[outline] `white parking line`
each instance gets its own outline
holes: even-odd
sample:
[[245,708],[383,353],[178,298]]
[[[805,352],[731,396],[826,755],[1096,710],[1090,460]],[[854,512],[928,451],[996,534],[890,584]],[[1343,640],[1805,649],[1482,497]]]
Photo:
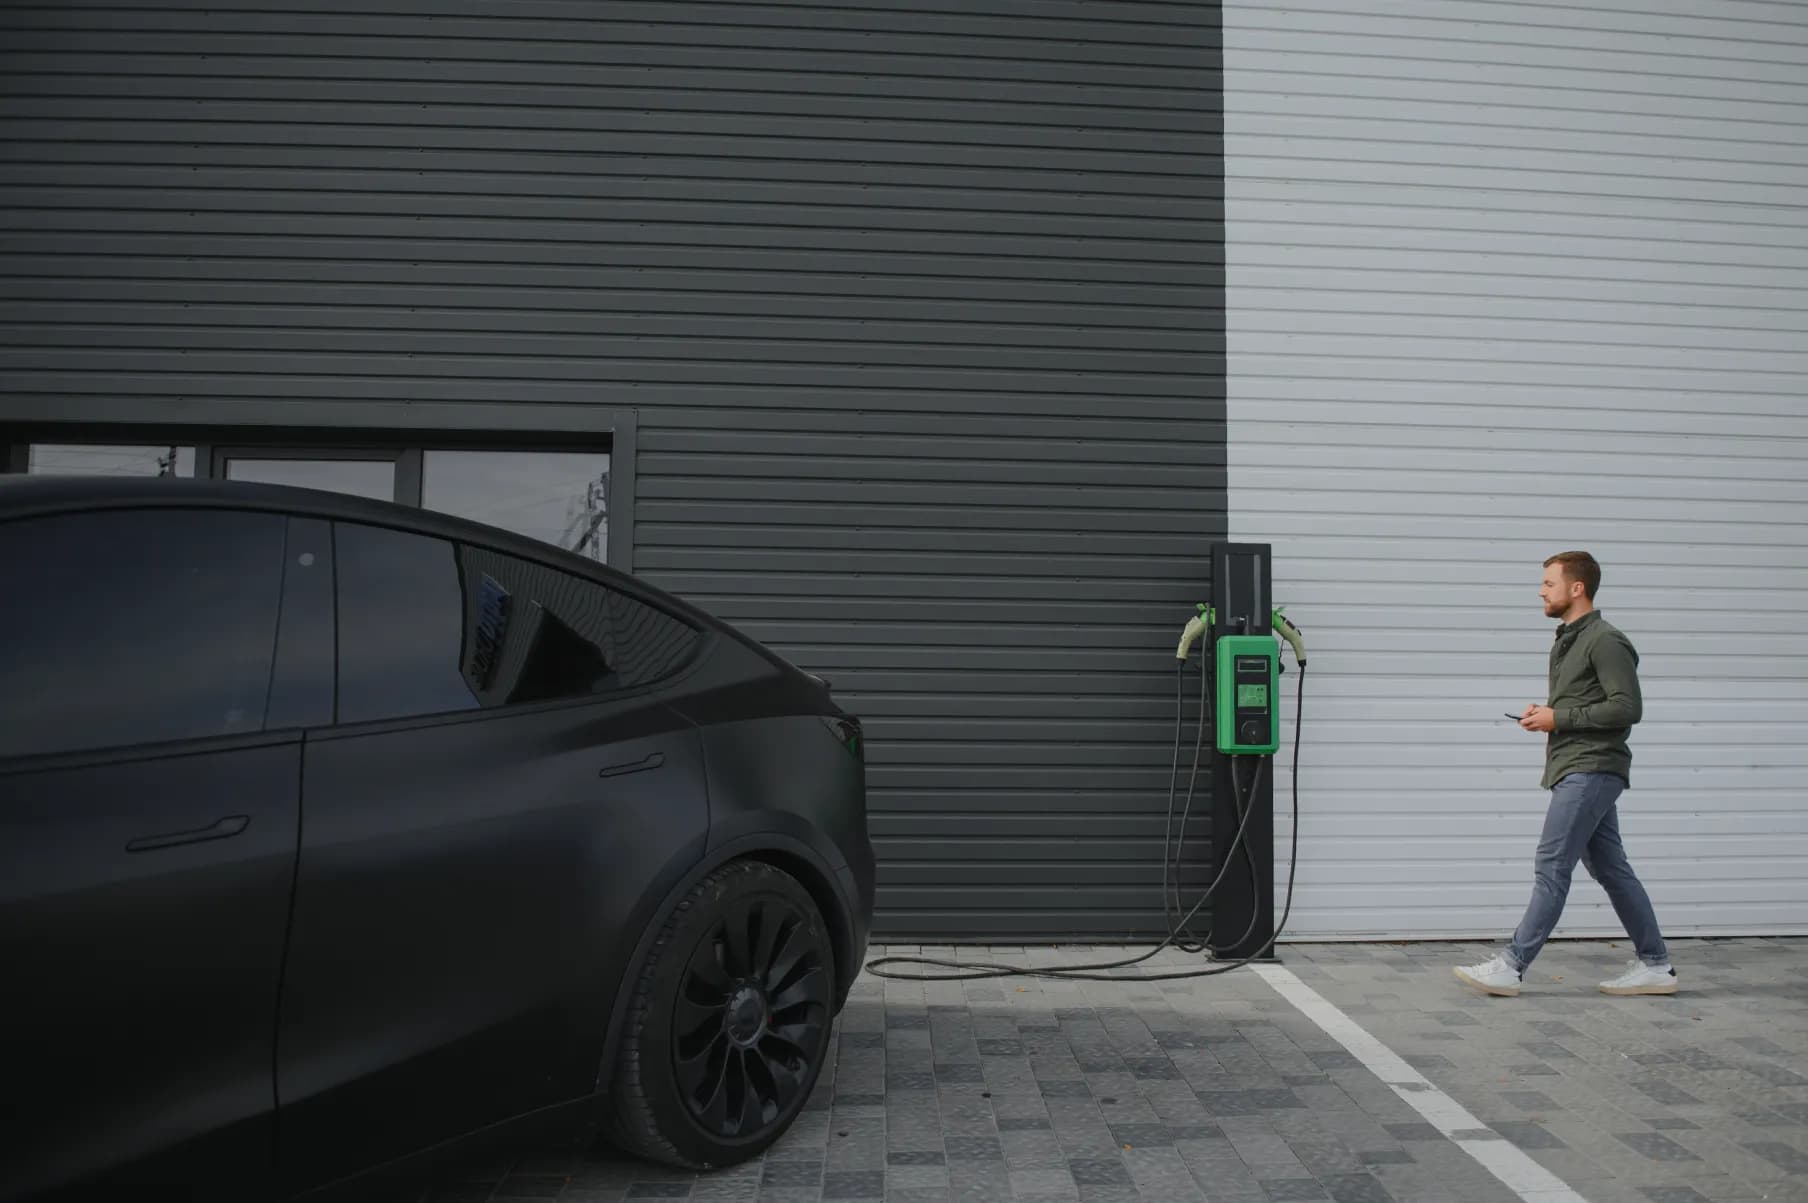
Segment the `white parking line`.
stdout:
[[1250,967],[1284,998],[1340,1044],[1438,1130],[1528,1203],[1586,1203],[1585,1198],[1528,1156],[1524,1151],[1492,1134],[1486,1139],[1473,1135],[1486,1131],[1486,1127],[1460,1104],[1411,1067],[1404,1060],[1283,966],[1258,964]]

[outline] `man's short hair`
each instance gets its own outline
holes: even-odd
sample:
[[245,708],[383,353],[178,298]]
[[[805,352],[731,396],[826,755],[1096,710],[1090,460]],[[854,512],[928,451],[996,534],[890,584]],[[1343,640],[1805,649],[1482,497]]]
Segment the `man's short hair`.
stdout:
[[1567,580],[1582,583],[1586,597],[1593,602],[1601,579],[1601,567],[1592,555],[1585,551],[1566,551],[1553,556],[1546,560],[1543,566],[1548,567],[1553,564],[1560,564]]

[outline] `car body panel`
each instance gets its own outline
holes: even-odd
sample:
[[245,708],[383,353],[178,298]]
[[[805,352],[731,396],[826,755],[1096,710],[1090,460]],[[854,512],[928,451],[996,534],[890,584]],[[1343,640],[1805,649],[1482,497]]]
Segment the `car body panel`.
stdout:
[[[0,962],[9,981],[4,1053],[8,1117],[0,1141],[0,1196],[126,1166],[154,1154],[164,1159],[137,1172],[153,1177],[194,1165],[215,1183],[257,1181],[267,1168],[274,1111],[271,1071],[274,1023],[297,841],[301,739],[288,735],[237,737],[144,756],[67,757],[35,768],[0,771]],[[237,835],[128,852],[128,845],[148,837],[206,830],[230,815],[247,820]]]
[[281,1012],[277,1091],[282,1111],[279,1155],[284,1183],[309,1187],[443,1138],[589,1093],[602,1050],[608,1011],[598,1005],[623,972],[620,928],[669,863],[687,866],[701,855],[706,819],[699,739],[693,726],[658,703],[641,700],[318,735],[307,746],[301,867]]
[[837,1006],[845,997],[864,957],[873,902],[875,863],[865,808],[865,766],[860,723],[834,702],[824,683],[785,664],[765,649],[726,641],[685,696],[672,703],[701,728],[709,771],[710,851],[764,845],[778,853],[784,849],[774,837],[782,835],[814,854],[802,864],[788,864],[782,855],[773,861],[782,868],[812,869],[823,885],[834,891],[834,907],[822,896],[817,899],[837,937]]

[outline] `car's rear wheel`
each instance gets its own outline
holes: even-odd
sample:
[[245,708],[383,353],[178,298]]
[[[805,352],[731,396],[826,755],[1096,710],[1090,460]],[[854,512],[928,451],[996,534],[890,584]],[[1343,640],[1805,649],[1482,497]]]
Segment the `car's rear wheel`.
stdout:
[[833,949],[824,921],[807,891],[794,879],[771,865],[742,860],[715,870],[694,888],[669,917],[634,984],[620,1056],[610,1085],[612,1133],[629,1151],[672,1164],[698,1169],[731,1164],[761,1153],[783,1134],[811,1094],[828,1050],[834,985]]

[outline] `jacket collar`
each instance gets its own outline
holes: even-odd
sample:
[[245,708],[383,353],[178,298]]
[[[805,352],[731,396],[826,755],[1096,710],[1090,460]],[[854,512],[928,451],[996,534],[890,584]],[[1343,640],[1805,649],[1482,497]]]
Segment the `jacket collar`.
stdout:
[[1572,623],[1561,624],[1556,628],[1555,639],[1561,639],[1565,636],[1582,630],[1592,622],[1600,617],[1600,611],[1592,610]]

